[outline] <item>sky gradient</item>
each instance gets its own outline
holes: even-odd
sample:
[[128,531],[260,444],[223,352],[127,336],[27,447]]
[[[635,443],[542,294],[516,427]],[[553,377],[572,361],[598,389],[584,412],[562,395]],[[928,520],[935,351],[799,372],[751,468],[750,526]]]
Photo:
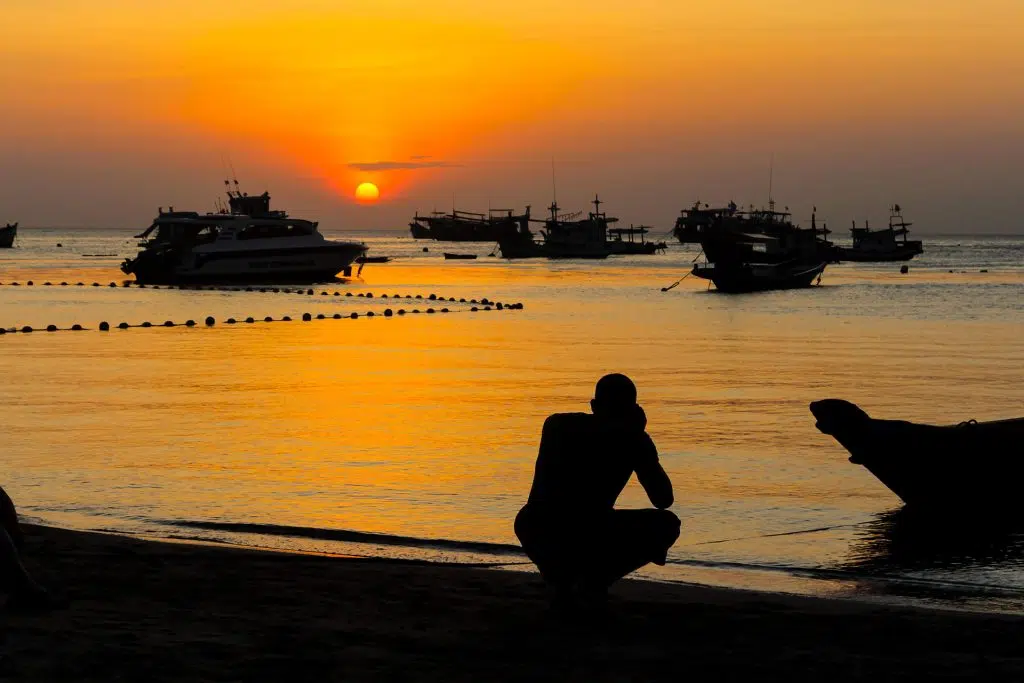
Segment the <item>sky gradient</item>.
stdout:
[[[0,20],[9,29],[0,43],[0,219],[30,225],[132,227],[147,225],[159,205],[202,210],[212,207],[231,165],[249,192],[272,191],[277,206],[336,227],[404,229],[410,213],[459,206],[470,211],[533,205],[535,213],[551,202],[554,159],[559,204],[578,210],[597,192],[623,221],[669,228],[679,210],[695,201],[766,203],[770,160],[774,158],[774,197],[806,223],[813,205],[830,226],[844,228],[854,219],[884,223],[890,203],[899,202],[922,233],[1024,233],[1021,184],[1024,155],[1024,5],[1017,0],[835,0],[756,0],[500,2],[381,0],[352,9],[339,2],[258,0],[211,3],[194,0],[4,0]],[[355,187],[366,180],[380,186],[381,200],[372,207],[354,202]]]

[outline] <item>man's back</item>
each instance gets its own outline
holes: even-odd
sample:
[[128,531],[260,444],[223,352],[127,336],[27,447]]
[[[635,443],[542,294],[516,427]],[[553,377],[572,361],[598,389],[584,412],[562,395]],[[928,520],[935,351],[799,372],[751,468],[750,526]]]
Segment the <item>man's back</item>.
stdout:
[[528,503],[532,507],[569,515],[586,515],[610,510],[634,471],[657,465],[657,452],[653,442],[645,432],[638,430],[629,433],[607,427],[598,417],[582,412],[551,415],[544,424],[533,484]]

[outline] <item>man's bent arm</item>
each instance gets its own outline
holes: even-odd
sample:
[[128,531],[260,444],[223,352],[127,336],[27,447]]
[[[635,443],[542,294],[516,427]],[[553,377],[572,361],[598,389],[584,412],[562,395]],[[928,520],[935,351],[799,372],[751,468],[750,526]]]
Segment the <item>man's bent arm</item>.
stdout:
[[672,505],[674,501],[673,487],[670,479],[658,460],[654,459],[637,466],[636,471],[637,477],[647,494],[652,504],[658,509],[666,509]]

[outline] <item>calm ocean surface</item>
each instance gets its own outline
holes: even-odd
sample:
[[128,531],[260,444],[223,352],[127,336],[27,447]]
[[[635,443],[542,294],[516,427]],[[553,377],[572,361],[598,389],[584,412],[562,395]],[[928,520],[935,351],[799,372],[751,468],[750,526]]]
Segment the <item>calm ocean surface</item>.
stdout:
[[[317,287],[316,295],[108,288],[123,279],[117,264],[136,249],[130,231],[25,229],[15,249],[0,252],[0,327],[83,324],[92,331],[4,335],[0,340],[2,483],[29,518],[72,527],[323,552],[466,562],[518,563],[511,521],[528,493],[542,420],[551,412],[585,410],[595,380],[606,371],[623,371],[634,377],[665,467],[673,477],[683,532],[666,568],[644,572],[649,578],[1024,613],[1024,534],[928,528],[908,530],[896,498],[816,428],[806,404],[826,396],[853,400],[877,417],[944,423],[1024,416],[1024,238],[924,238],[926,251],[900,276],[898,264],[830,265],[819,289],[737,296],[717,295],[691,277],[667,294],[659,290],[686,272],[697,251],[673,244],[665,255],[592,262],[505,261],[486,257],[493,245],[420,244],[402,236],[352,234],[395,262],[365,267],[360,280]],[[455,303],[453,313],[285,323],[94,331],[100,321],[132,323],[256,317],[427,308],[427,302],[382,300],[395,293],[522,301],[526,310],[472,313]],[[480,253],[478,261],[443,261],[444,250]],[[619,505],[642,505],[643,493],[633,482]],[[251,533],[217,527],[228,523],[252,523]],[[285,525],[339,533],[283,531]],[[374,299],[343,296],[373,291]]]

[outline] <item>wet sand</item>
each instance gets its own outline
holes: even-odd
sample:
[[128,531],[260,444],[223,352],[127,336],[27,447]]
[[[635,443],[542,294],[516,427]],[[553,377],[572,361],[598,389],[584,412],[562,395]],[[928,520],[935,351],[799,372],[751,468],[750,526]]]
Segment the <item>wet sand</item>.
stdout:
[[316,680],[517,681],[801,680],[1024,679],[1022,618],[888,608],[850,602],[631,581],[615,587],[606,617],[574,624],[550,613],[539,577],[527,573],[377,560],[331,558],[145,540],[27,525],[26,566],[44,582],[61,588],[73,601],[66,610],[30,615],[2,612],[6,641],[2,675],[15,680],[280,681]]

